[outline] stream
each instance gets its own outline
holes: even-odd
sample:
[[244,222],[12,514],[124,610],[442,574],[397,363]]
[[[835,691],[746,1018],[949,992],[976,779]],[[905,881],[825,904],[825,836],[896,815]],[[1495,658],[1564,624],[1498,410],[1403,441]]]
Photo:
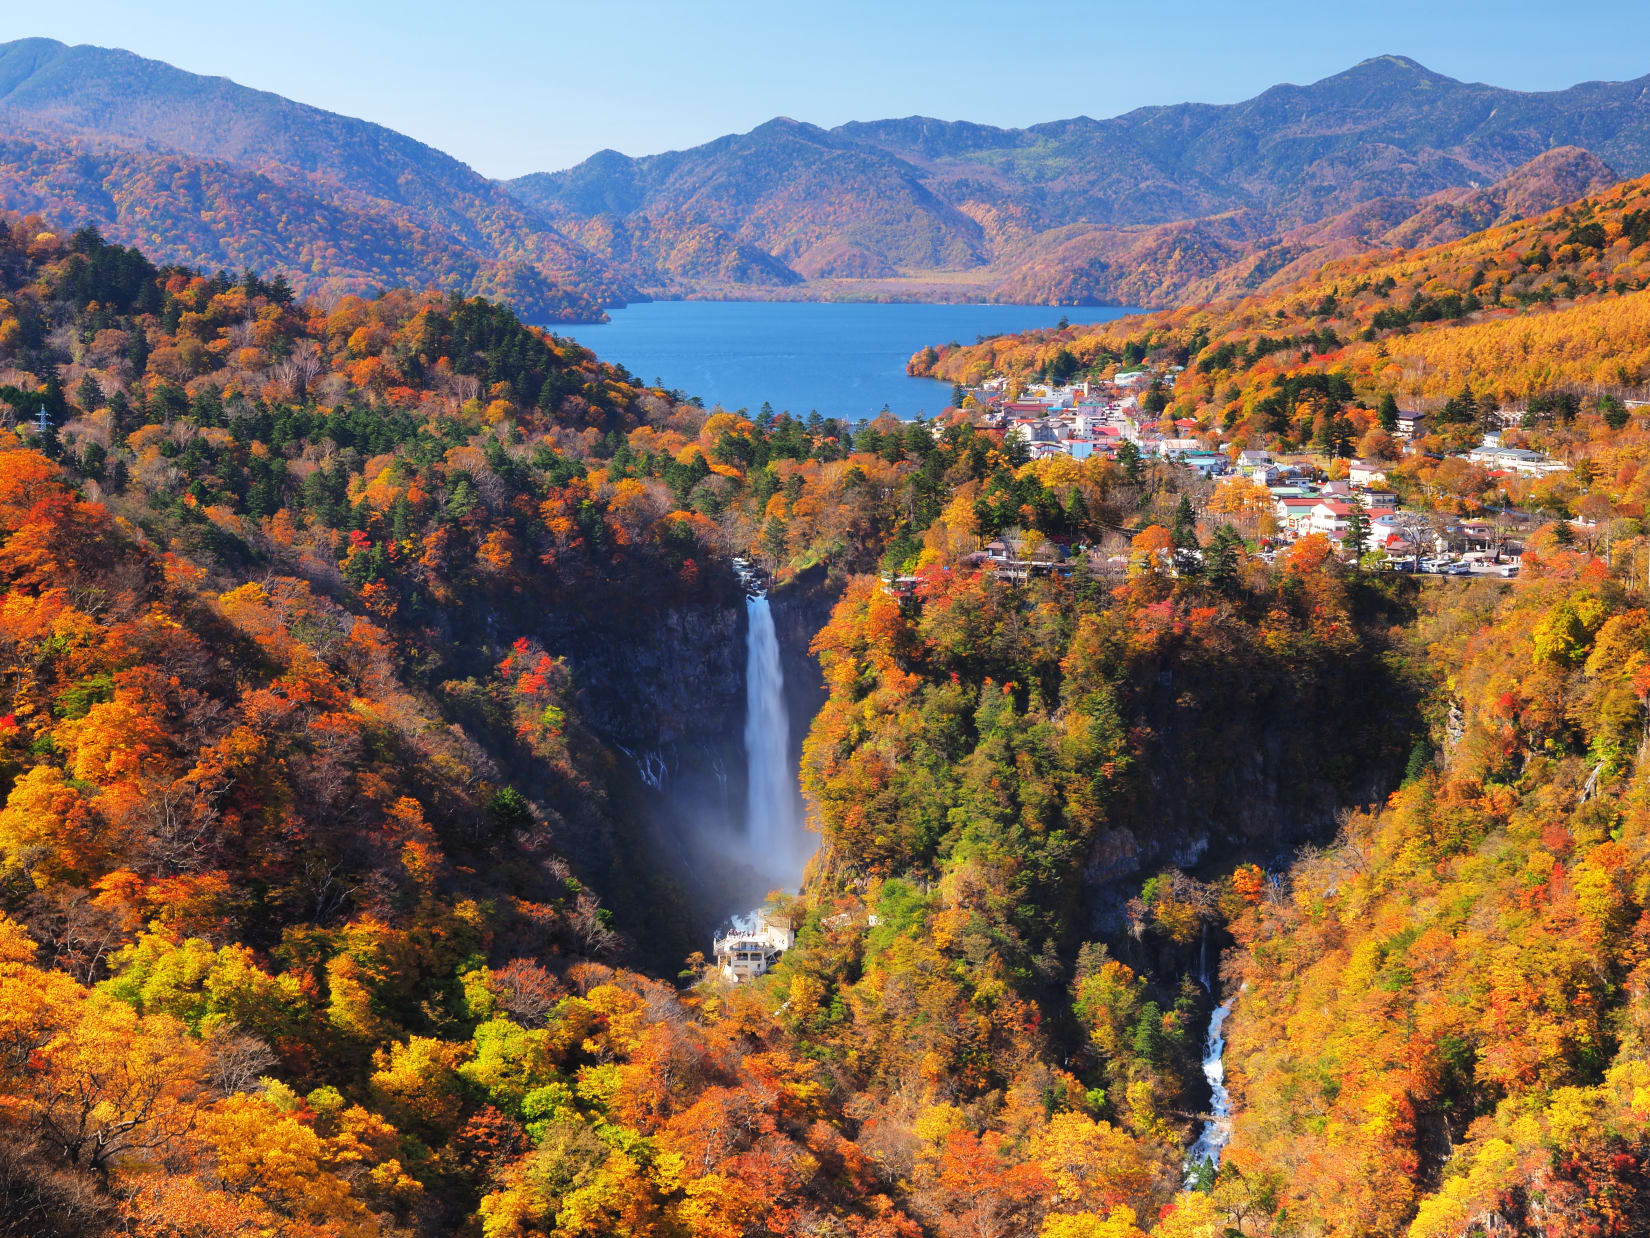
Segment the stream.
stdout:
[[1213,1011],[1206,1038],[1202,1068],[1211,1092],[1210,1113],[1184,1164],[1185,1178],[1188,1188],[1197,1185],[1202,1165],[1206,1162],[1218,1170],[1221,1153],[1233,1134],[1229,1093],[1226,1087],[1223,1055],[1225,1046],[1224,1023],[1232,1011],[1234,999],[1228,998]]

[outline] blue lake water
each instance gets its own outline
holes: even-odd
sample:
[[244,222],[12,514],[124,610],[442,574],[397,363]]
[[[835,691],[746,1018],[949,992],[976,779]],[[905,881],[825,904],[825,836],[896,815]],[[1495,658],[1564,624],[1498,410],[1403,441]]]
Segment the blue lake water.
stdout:
[[757,410],[765,400],[776,410],[806,416],[810,411],[851,420],[877,415],[885,406],[901,418],[938,414],[949,402],[950,384],[909,377],[903,370],[911,355],[924,346],[1055,325],[1064,315],[1074,322],[1103,322],[1135,311],[1123,308],[997,305],[659,301],[611,311],[611,323],[554,328],[642,379],[703,399],[707,407]]

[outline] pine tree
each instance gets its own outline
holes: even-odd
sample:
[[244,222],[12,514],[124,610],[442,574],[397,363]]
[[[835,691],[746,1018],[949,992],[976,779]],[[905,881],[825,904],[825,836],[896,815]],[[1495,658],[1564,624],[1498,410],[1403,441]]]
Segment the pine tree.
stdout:
[[1141,456],[1138,447],[1133,442],[1125,441],[1118,448],[1116,458],[1128,481],[1133,484],[1139,484],[1144,476]]
[[1353,563],[1357,563],[1362,557],[1368,547],[1371,525],[1366,509],[1361,499],[1355,497],[1351,504],[1343,544],[1352,554]]
[[1230,524],[1223,523],[1215,529],[1204,555],[1204,564],[1210,584],[1224,591],[1234,588],[1238,582],[1239,557],[1237,552],[1242,540]]
[[1378,409],[1378,423],[1381,429],[1389,433],[1396,431],[1399,410],[1395,397],[1390,391],[1382,396]]
[[788,526],[782,518],[775,516],[768,520],[763,532],[762,542],[764,555],[776,566],[785,562],[788,558]]
[[1182,494],[1173,516],[1170,531],[1175,547],[1181,550],[1197,549],[1199,545],[1196,530],[1196,519],[1194,510],[1188,497]]
[[95,411],[103,406],[103,393],[100,385],[90,373],[82,377],[77,389],[76,403],[84,414]]

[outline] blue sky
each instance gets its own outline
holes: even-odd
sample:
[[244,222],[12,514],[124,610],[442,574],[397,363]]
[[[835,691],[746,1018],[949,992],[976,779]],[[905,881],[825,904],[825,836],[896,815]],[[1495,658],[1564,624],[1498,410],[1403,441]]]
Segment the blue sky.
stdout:
[[438,4],[425,0],[284,0],[280,5],[156,0],[59,0],[0,13],[0,40],[32,35],[118,47],[394,127],[499,177],[565,167],[606,146],[637,155],[690,146],[782,114],[824,125],[918,113],[1008,126],[1079,115],[1107,116],[1152,103],[1241,100],[1278,81],[1313,81],[1375,54],[1400,52],[1450,76],[1528,90],[1556,89],[1584,80],[1633,78],[1650,73],[1650,5],[1643,0],[1337,3],[1073,0],[748,2],[744,0],[468,0]]

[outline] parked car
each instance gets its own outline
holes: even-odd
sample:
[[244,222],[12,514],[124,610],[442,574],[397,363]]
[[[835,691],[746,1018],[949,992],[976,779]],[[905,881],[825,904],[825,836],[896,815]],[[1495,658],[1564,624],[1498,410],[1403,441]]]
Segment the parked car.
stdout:
[[1443,570],[1448,574],[1453,575],[1470,575],[1472,570],[1472,564],[1462,561],[1448,563]]

